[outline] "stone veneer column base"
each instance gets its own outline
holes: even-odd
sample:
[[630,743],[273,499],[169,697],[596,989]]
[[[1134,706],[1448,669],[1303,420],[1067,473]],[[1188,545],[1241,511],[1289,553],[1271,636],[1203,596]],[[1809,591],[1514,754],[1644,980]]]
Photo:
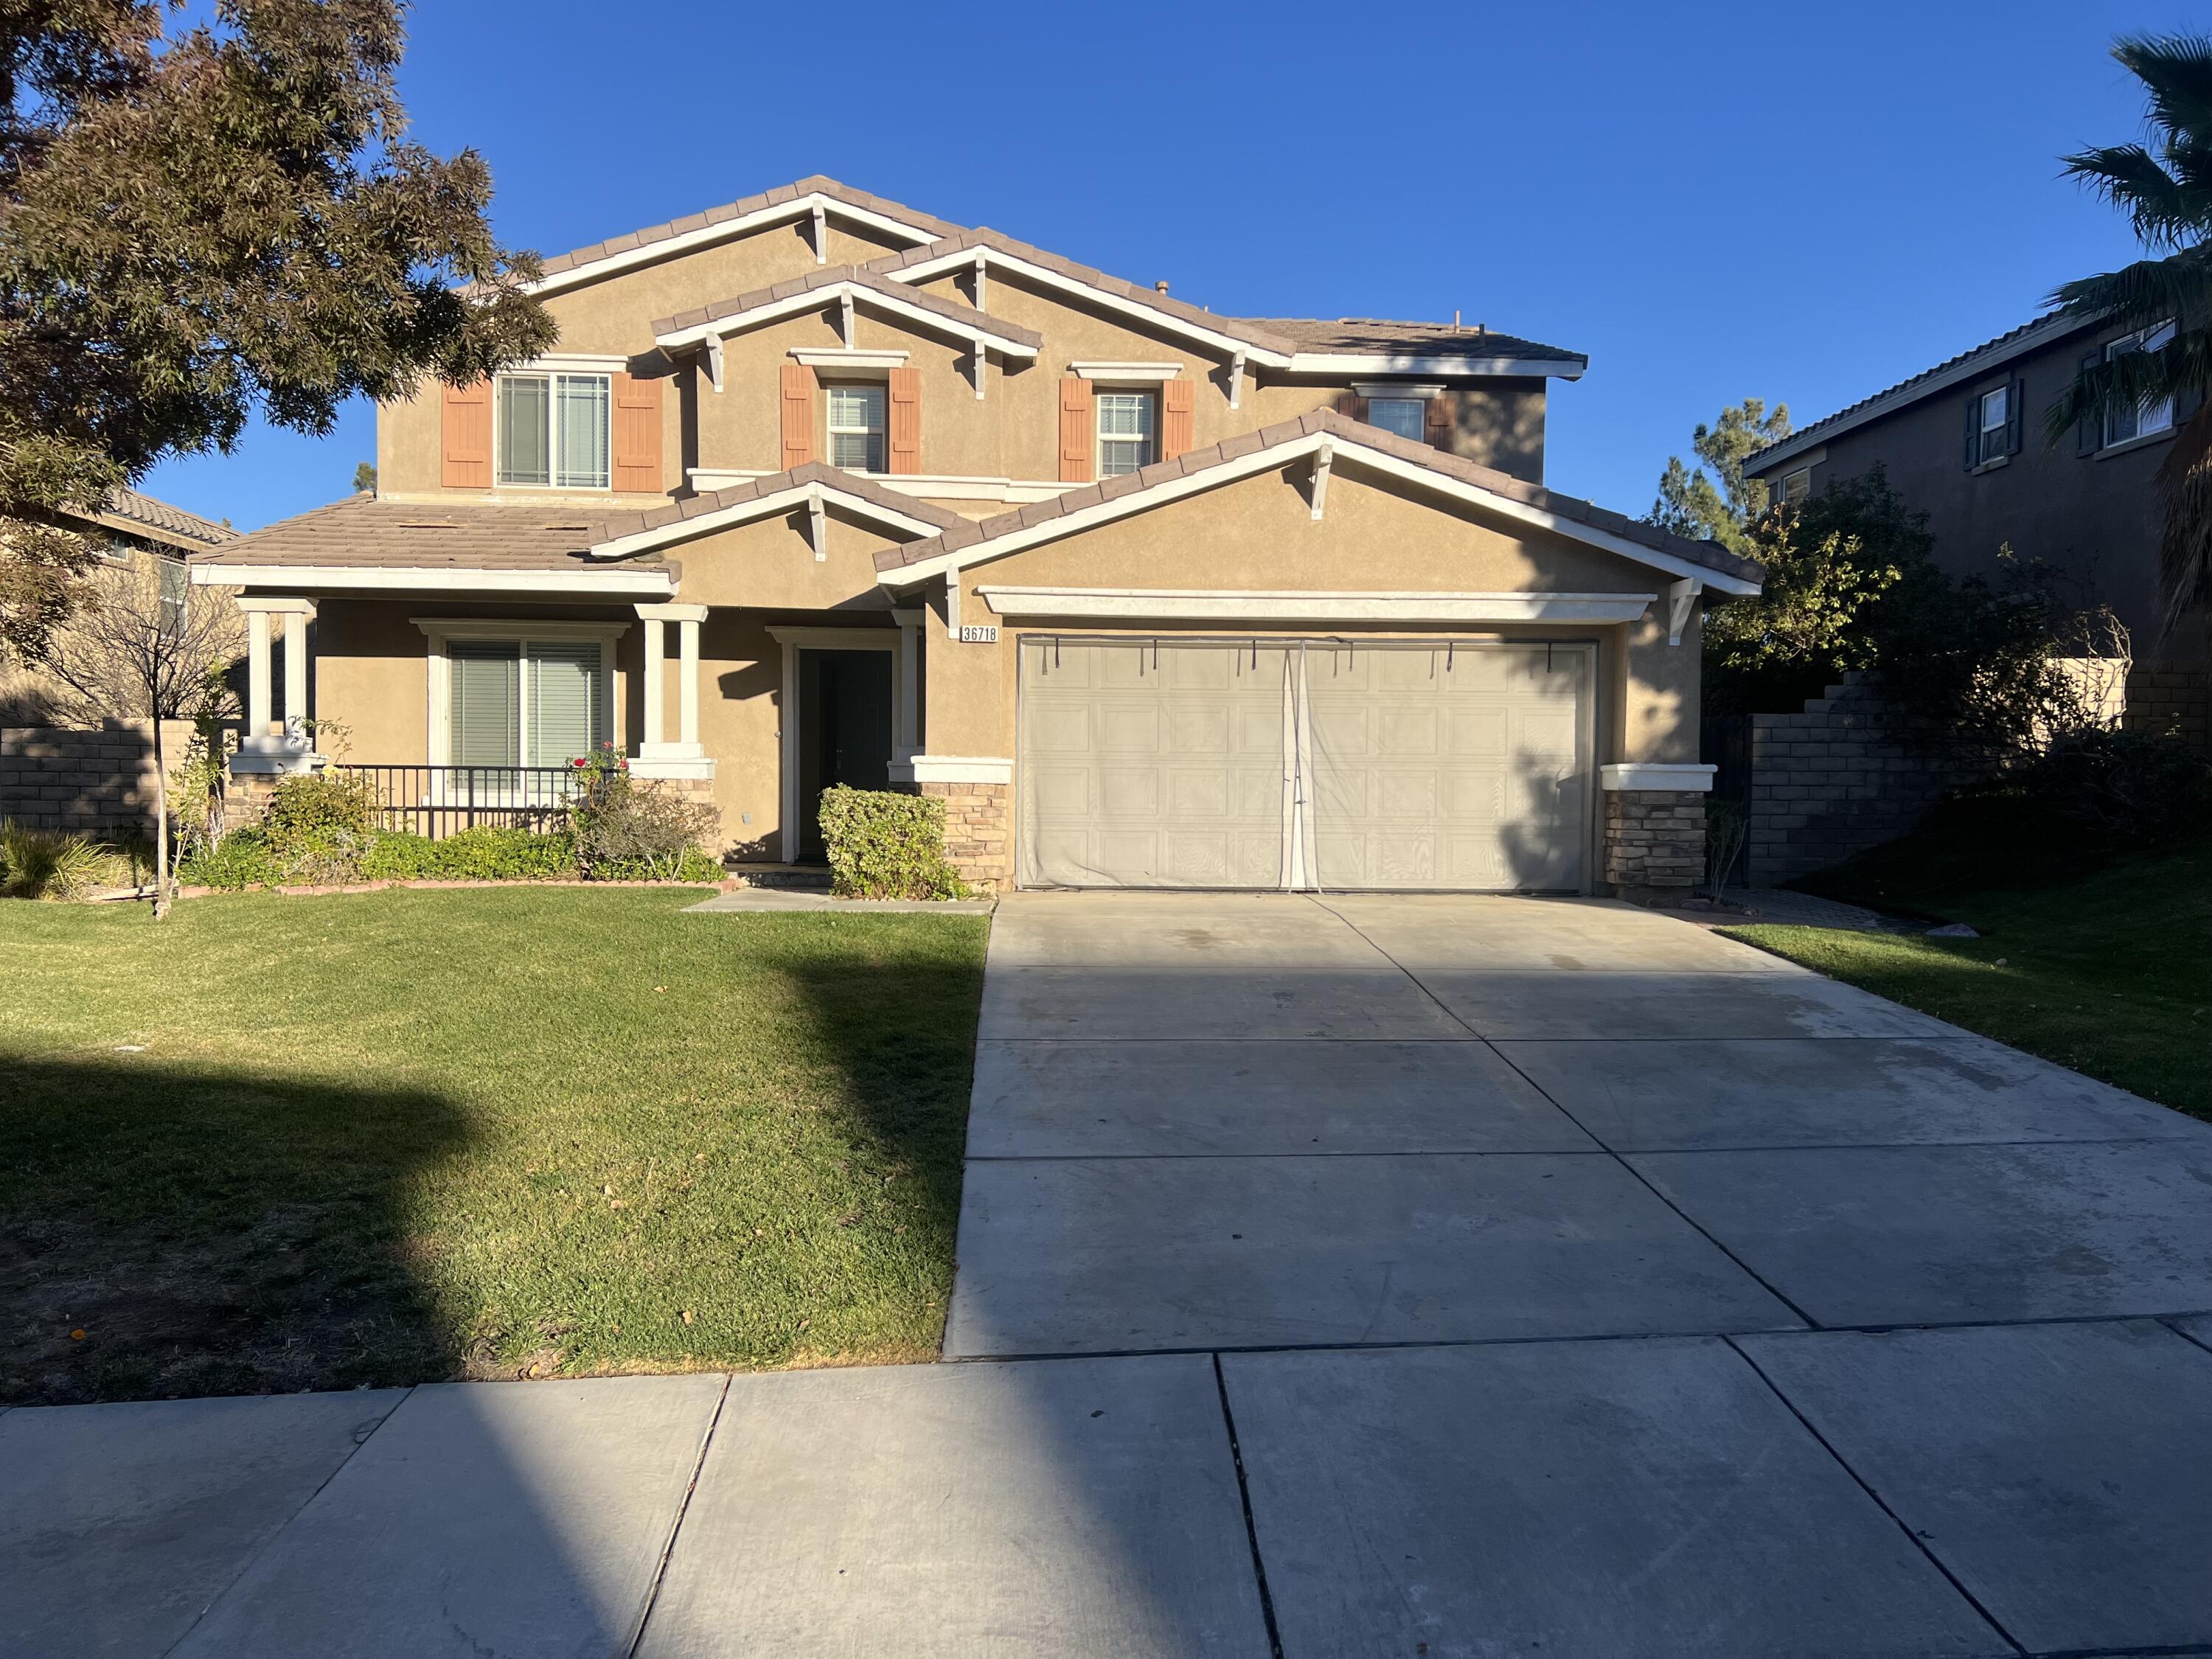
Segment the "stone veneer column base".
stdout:
[[1705,877],[1706,794],[1694,790],[1611,790],[1605,794],[1604,877],[1613,890],[1635,889],[1691,890]]
[[945,809],[945,845],[948,860],[964,881],[983,896],[999,893],[1012,885],[1011,840],[1009,821],[1010,787],[1003,783],[926,781],[904,786],[928,798],[943,800]]

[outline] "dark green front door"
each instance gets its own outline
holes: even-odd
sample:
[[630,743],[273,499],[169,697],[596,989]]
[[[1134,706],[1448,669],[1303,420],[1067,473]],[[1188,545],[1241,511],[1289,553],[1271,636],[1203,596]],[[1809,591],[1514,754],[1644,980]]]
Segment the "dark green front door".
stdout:
[[858,789],[887,789],[892,749],[892,653],[887,651],[803,649],[799,659],[799,797],[801,804],[800,860],[817,862],[825,856],[817,817],[822,791],[838,783]]

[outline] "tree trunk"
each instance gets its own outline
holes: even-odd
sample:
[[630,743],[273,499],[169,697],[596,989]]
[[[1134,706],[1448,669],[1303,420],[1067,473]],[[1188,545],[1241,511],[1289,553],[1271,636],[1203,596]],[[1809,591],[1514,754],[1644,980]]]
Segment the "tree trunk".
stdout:
[[167,917],[169,906],[169,840],[167,795],[166,764],[161,720],[157,700],[153,718],[153,749],[155,773],[155,885],[153,915],[156,922]]

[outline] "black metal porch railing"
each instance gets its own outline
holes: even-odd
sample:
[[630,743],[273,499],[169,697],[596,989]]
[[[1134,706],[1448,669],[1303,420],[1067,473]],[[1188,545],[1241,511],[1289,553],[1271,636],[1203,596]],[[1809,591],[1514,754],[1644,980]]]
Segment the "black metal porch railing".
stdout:
[[578,770],[572,767],[465,766],[370,764],[343,766],[337,770],[372,781],[381,823],[384,828],[410,830],[435,840],[480,824],[544,830],[562,819],[577,788]]

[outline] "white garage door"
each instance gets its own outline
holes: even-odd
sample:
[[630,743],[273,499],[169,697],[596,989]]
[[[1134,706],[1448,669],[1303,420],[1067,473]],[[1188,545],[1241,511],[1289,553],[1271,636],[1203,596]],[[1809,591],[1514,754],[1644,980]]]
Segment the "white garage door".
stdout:
[[1019,878],[1029,885],[1484,890],[1580,890],[1589,838],[1591,648],[1480,643],[1206,642],[1103,641],[1028,638],[1021,650]]

